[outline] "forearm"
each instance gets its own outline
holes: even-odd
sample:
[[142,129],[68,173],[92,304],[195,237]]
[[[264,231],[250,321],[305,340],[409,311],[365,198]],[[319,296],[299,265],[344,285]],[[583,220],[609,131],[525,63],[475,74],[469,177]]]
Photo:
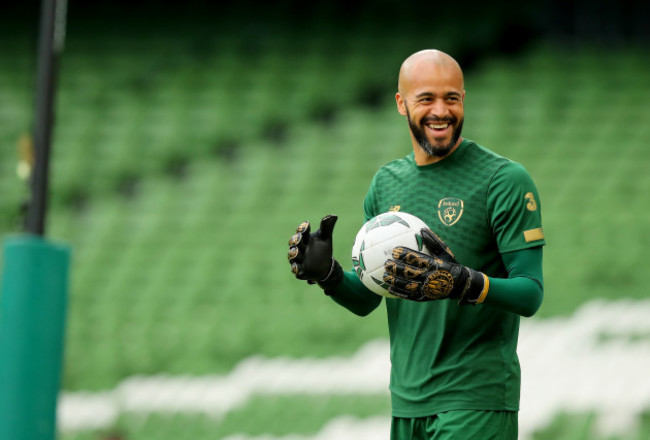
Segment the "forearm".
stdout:
[[381,297],[375,294],[365,287],[359,279],[354,271],[345,271],[342,281],[331,290],[326,293],[337,303],[359,316],[366,316],[379,306],[381,302]]
[[541,283],[534,279],[521,276],[507,279],[499,278],[489,278],[489,288],[483,304],[498,308],[502,310],[517,314],[522,316],[529,317],[535,314],[541,305],[543,297],[543,289]]
[[542,252],[542,248],[538,247],[519,251],[501,254],[509,274],[509,278],[489,278],[489,286],[484,304],[523,316],[529,317],[535,314],[541,305],[543,297]]

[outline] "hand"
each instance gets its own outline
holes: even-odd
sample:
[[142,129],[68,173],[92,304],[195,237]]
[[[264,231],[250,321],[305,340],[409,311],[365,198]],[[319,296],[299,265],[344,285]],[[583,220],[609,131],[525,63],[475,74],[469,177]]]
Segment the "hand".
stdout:
[[385,264],[385,272],[383,280],[388,284],[390,293],[401,298],[416,301],[428,301],[448,298],[453,299],[458,299],[459,304],[478,304],[482,302],[486,295],[489,284],[488,278],[484,274],[457,263],[453,254],[449,248],[434,232],[427,228],[422,228],[421,233],[424,244],[431,256],[408,248],[398,247],[393,249],[392,259],[387,260]]
[[288,259],[291,265],[291,270],[298,279],[306,280],[311,284],[319,283],[325,289],[341,279],[343,275],[343,270],[333,257],[332,233],[337,219],[336,215],[327,215],[321,220],[320,227],[316,232],[310,233],[311,228],[309,222],[304,222],[300,224],[289,241],[289,248]]

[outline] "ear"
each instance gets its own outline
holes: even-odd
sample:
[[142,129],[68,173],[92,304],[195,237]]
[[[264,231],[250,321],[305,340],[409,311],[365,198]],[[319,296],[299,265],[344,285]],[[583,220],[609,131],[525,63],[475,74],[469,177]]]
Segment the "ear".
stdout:
[[406,116],[406,109],[404,99],[400,93],[398,91],[395,96],[396,100],[397,108],[398,111],[401,115]]

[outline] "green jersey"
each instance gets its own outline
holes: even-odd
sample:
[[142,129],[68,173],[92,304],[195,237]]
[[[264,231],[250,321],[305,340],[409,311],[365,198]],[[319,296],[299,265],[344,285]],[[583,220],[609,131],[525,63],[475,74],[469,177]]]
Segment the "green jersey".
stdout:
[[[538,193],[528,172],[519,164],[502,157],[469,140],[463,140],[456,150],[442,161],[424,166],[417,165],[412,154],[381,167],[374,177],[364,203],[366,220],[389,210],[406,212],[421,218],[453,251],[458,262],[493,277],[508,278],[508,272],[501,259],[502,253],[544,245]],[[386,303],[391,345],[391,389],[393,415],[397,417],[421,417],[451,410],[519,410],[520,369],[516,351],[520,316],[483,305],[460,306],[453,300],[418,302],[387,298]]]

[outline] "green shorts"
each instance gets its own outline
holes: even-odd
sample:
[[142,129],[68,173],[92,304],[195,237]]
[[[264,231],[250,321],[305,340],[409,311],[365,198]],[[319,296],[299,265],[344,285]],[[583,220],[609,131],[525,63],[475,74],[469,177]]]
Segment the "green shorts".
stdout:
[[465,410],[455,410],[420,418],[405,418],[393,417],[391,428],[391,440],[465,440],[470,439],[493,440],[517,440],[518,434],[518,411],[487,411]]

